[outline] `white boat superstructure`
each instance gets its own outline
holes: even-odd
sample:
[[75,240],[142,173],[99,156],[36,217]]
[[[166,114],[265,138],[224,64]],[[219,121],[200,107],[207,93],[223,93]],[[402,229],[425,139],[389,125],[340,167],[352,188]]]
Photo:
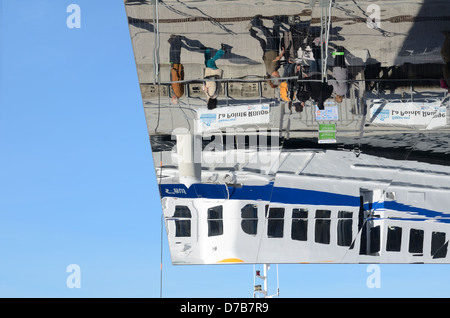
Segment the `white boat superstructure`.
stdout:
[[176,264],[207,264],[240,262],[247,263],[434,263],[447,262],[447,248],[450,231],[449,223],[450,207],[447,203],[450,183],[450,167],[441,166],[411,161],[399,161],[345,151],[317,150],[280,151],[275,173],[261,174],[230,166],[228,170],[222,165],[222,171],[214,170],[215,181],[229,178],[229,182],[207,182],[212,179],[207,167],[203,169],[202,182],[188,187],[175,181],[178,172],[175,168],[171,175],[166,167],[160,186],[172,260]]

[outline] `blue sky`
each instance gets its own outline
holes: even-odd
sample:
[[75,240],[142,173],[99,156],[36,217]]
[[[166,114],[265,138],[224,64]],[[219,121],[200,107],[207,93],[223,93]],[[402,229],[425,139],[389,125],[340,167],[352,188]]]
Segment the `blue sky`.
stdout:
[[[1,11],[0,161],[0,297],[160,297],[161,228],[161,210],[149,142],[123,0],[1,0]],[[450,296],[450,275],[448,265],[380,265],[381,288],[367,288],[366,281],[369,275],[366,265],[279,265],[280,297],[429,297]],[[167,297],[252,297],[253,265],[172,266],[164,232],[162,253],[163,267],[162,296]],[[67,8],[73,2],[81,7],[81,29],[70,29],[66,26]],[[66,267],[72,263],[80,266],[81,288],[68,288]],[[273,265],[270,273],[274,279],[276,273]],[[272,279],[268,286],[273,288],[276,284]]]

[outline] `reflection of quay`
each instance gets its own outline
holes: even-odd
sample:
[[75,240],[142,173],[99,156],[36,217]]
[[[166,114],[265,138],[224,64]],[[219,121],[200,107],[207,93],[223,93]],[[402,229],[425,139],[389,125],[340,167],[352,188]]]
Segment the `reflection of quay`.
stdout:
[[[223,17],[193,16],[194,17],[183,18],[159,19],[158,23],[177,23],[200,22],[237,22],[250,21],[254,16],[240,17]],[[439,21],[450,21],[450,16],[422,16],[400,15],[387,18],[380,19],[380,22],[403,23],[407,22],[410,23],[422,22]],[[357,17],[343,17],[331,16],[331,22],[342,22],[367,23],[367,18]],[[154,19],[143,19],[128,17],[128,20],[130,24],[142,22],[149,23],[153,23]],[[304,10],[300,13],[295,13],[289,16],[311,16],[311,10]],[[320,24],[321,20],[320,18],[312,18],[307,21],[313,24]],[[274,16],[261,16],[261,20],[272,20]]]
[[[339,105],[333,105],[333,99],[326,103],[332,107],[336,107],[336,112],[333,118],[318,118],[315,106],[311,101],[307,101],[306,106],[302,112],[290,111],[287,104],[280,100],[276,91],[270,88],[266,81],[253,81],[251,82],[222,82],[223,87],[220,97],[220,109],[226,110],[244,104],[256,104],[272,102],[270,109],[270,120],[267,127],[280,130],[283,138],[314,138],[317,134],[319,124],[336,124],[337,133],[338,137],[355,137],[409,133],[416,135],[426,132],[445,132],[449,131],[448,101],[435,109],[444,95],[442,90],[431,87],[415,87],[406,85],[413,83],[392,82],[387,81],[378,86],[378,89],[383,88],[388,90],[393,89],[394,93],[375,91],[365,91],[367,86],[373,82],[352,81],[348,97]],[[201,83],[187,84],[185,100],[180,100],[180,105],[171,105],[170,100],[170,90],[168,85],[142,85],[141,90],[145,103],[144,108],[148,118],[155,118],[164,112],[167,116],[159,116],[160,120],[165,122],[170,121],[170,125],[161,124],[158,131],[154,131],[151,124],[149,130],[158,133],[170,133],[172,129],[179,127],[194,127],[194,123],[199,119],[196,115],[198,111],[206,108]],[[377,120],[381,115],[386,116],[386,112],[390,109],[404,109],[404,112],[414,110],[417,120],[409,124],[392,116],[389,122]],[[429,113],[425,107],[432,111],[439,111],[439,119],[431,115],[426,117],[422,116]]]

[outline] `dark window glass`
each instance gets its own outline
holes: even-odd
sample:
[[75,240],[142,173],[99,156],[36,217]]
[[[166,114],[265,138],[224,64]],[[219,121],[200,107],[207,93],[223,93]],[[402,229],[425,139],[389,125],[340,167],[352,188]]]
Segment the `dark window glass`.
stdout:
[[242,208],[241,211],[241,219],[242,217],[241,226],[242,230],[246,233],[252,235],[256,235],[257,233],[257,226],[258,222],[257,215],[257,206],[253,204],[248,204]]
[[381,233],[381,229],[380,226],[378,226],[370,228],[370,246],[369,244],[370,250],[371,255],[380,251],[381,244],[380,237]]
[[338,218],[350,218],[350,220],[353,216],[353,212],[345,211],[338,211]]
[[269,238],[279,238],[283,237],[284,217],[284,208],[271,208],[269,209],[268,220],[268,225],[267,234]]
[[340,246],[350,246],[352,242],[352,228],[353,222],[352,217],[353,213],[352,212],[344,211],[339,211],[338,213],[337,236],[337,244]]
[[[363,255],[368,255],[378,253],[380,250],[380,226],[371,227],[367,228],[366,224],[362,228],[361,237],[360,250],[360,254]],[[369,235],[367,235],[367,230],[369,230]]]
[[223,208],[220,204],[220,206],[213,207],[208,209],[207,217],[208,219],[208,236],[215,236],[222,235],[223,233]]
[[331,220],[329,219],[331,215],[331,211],[327,210],[316,210],[315,232],[315,241],[316,243],[325,244],[329,244],[330,242],[330,232]]
[[329,210],[316,210],[316,214],[315,217],[318,218],[330,218],[331,216],[331,211]]
[[191,214],[190,209],[186,206],[176,206],[175,208],[174,217],[178,217],[191,218]]
[[447,253],[448,243],[448,241],[446,244],[446,234],[442,232],[432,232],[431,251],[431,255],[433,259],[441,258],[445,258]]
[[308,218],[308,210],[306,209],[293,209],[292,214],[292,218],[301,218],[303,219]]
[[392,226],[388,226],[387,233],[386,251],[400,252],[401,248],[402,227]]
[[424,231],[422,230],[416,229],[412,229],[410,230],[409,247],[409,253],[423,253],[423,249]]
[[308,210],[306,209],[293,209],[292,214],[291,239],[296,240],[303,241],[307,241],[307,237],[308,219],[307,221],[308,214]]
[[190,209],[186,206],[176,206],[175,208],[174,217],[178,219],[175,220],[175,230],[176,228],[175,235],[177,237],[190,237],[191,235],[191,220],[183,220],[183,218],[189,219],[191,218],[191,214]]

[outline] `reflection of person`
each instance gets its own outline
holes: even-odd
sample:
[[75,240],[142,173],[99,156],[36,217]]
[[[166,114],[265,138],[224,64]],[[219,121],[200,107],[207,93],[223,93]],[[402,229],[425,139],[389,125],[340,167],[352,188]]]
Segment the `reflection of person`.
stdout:
[[225,54],[224,45],[225,44],[222,44],[222,48],[217,51],[213,57],[211,55],[211,50],[208,48],[206,48],[204,53],[205,61],[205,66],[208,68],[214,69],[218,69],[218,68],[215,62],[219,59]]
[[[297,83],[297,79],[288,79],[284,81],[283,81],[280,86],[280,94],[283,100],[286,101],[292,101],[294,97],[295,89]],[[294,77],[296,74],[297,70],[297,66],[295,63],[289,62],[284,65],[283,78]],[[283,87],[283,90],[281,90],[281,87]]]
[[311,61],[310,62],[309,64],[310,68],[310,72],[321,72],[322,70],[322,65],[321,46],[320,39],[321,38],[317,37],[312,41],[311,46],[313,55],[315,59]]
[[[303,111],[306,101],[310,99],[311,94],[306,88],[303,78],[307,74],[305,74],[315,60],[311,47],[312,41],[308,34],[299,30],[291,25],[291,29],[283,33],[282,45],[285,49],[284,56],[285,61],[284,68],[283,77],[292,77],[297,76],[297,78],[287,80],[287,92],[286,96],[282,96],[282,99],[289,102],[289,110],[293,107],[298,112]],[[282,92],[280,88],[280,94]]]
[[[211,56],[211,50],[208,48],[206,48],[204,54],[206,67],[204,71],[204,79],[218,79],[222,78],[223,71],[217,67],[216,62],[219,59],[225,54],[225,46],[226,45],[222,44],[222,48],[217,51],[214,56]],[[220,83],[211,80],[209,81],[205,81],[203,88],[207,98],[207,105],[208,109],[213,109],[217,107],[217,98],[220,93],[221,87]]]
[[324,103],[332,94],[333,90],[333,86],[327,84],[323,79],[321,73],[314,73],[309,76],[309,80],[305,82],[305,87],[307,92],[309,92],[311,98],[316,102],[319,109],[322,110],[324,109]]
[[[281,24],[279,18],[275,16],[273,19],[274,24],[272,33],[268,28],[264,26],[259,16],[255,16],[251,21],[249,30],[251,36],[258,40],[260,44],[263,51],[263,56],[262,58],[264,62],[266,70],[266,74],[269,79],[273,79],[268,83],[273,87],[278,87],[278,80],[276,79],[280,77],[278,70],[280,66],[280,60],[284,54],[284,48],[279,55],[280,39],[280,26]],[[260,29],[266,38],[266,40],[259,37],[253,27]]]
[[321,72],[321,53],[320,40],[317,36],[314,40],[309,34],[296,29],[296,28],[291,26],[290,31],[284,32],[282,44],[285,48],[285,61],[292,62],[305,66],[309,67],[309,72]]
[[305,105],[306,101],[310,99],[311,95],[309,91],[307,90],[303,76],[304,75],[300,72],[298,76],[297,88],[296,97],[297,101],[299,102],[303,109],[304,106],[305,108]]
[[[170,80],[175,82],[184,80],[184,68],[181,62],[181,40],[180,36],[176,35],[171,35],[168,41],[170,44],[170,48],[169,57],[171,66],[170,75]],[[172,101],[174,104],[178,103],[178,99],[184,95],[184,83],[172,83],[171,88],[172,86],[172,94],[173,92]]]
[[347,68],[345,64],[345,53],[343,47],[338,47],[336,51],[332,54],[335,56],[335,61],[333,69],[333,75],[334,79],[327,81],[333,86],[333,90],[335,94],[335,100],[337,103],[341,103],[346,95],[348,90],[348,81],[347,83],[348,76],[348,72]]
[[292,105],[297,112],[301,112],[305,106],[305,102],[310,98],[310,93],[305,90],[305,86],[302,80],[302,66],[294,63],[287,63],[284,67],[283,77],[292,77],[297,76],[297,78],[289,79],[280,85],[280,96],[282,100],[288,102],[288,107],[291,111]]
[[297,55],[299,48],[305,49],[309,44],[309,38],[307,34],[298,30],[291,26],[289,31],[285,31],[283,34],[282,45],[285,49],[285,53],[284,55],[285,61],[292,62],[301,62],[297,60],[302,57]]
[[443,68],[443,76],[448,90],[450,93],[450,31],[444,31],[443,33],[445,37],[443,45],[441,51],[441,55],[444,63]]

